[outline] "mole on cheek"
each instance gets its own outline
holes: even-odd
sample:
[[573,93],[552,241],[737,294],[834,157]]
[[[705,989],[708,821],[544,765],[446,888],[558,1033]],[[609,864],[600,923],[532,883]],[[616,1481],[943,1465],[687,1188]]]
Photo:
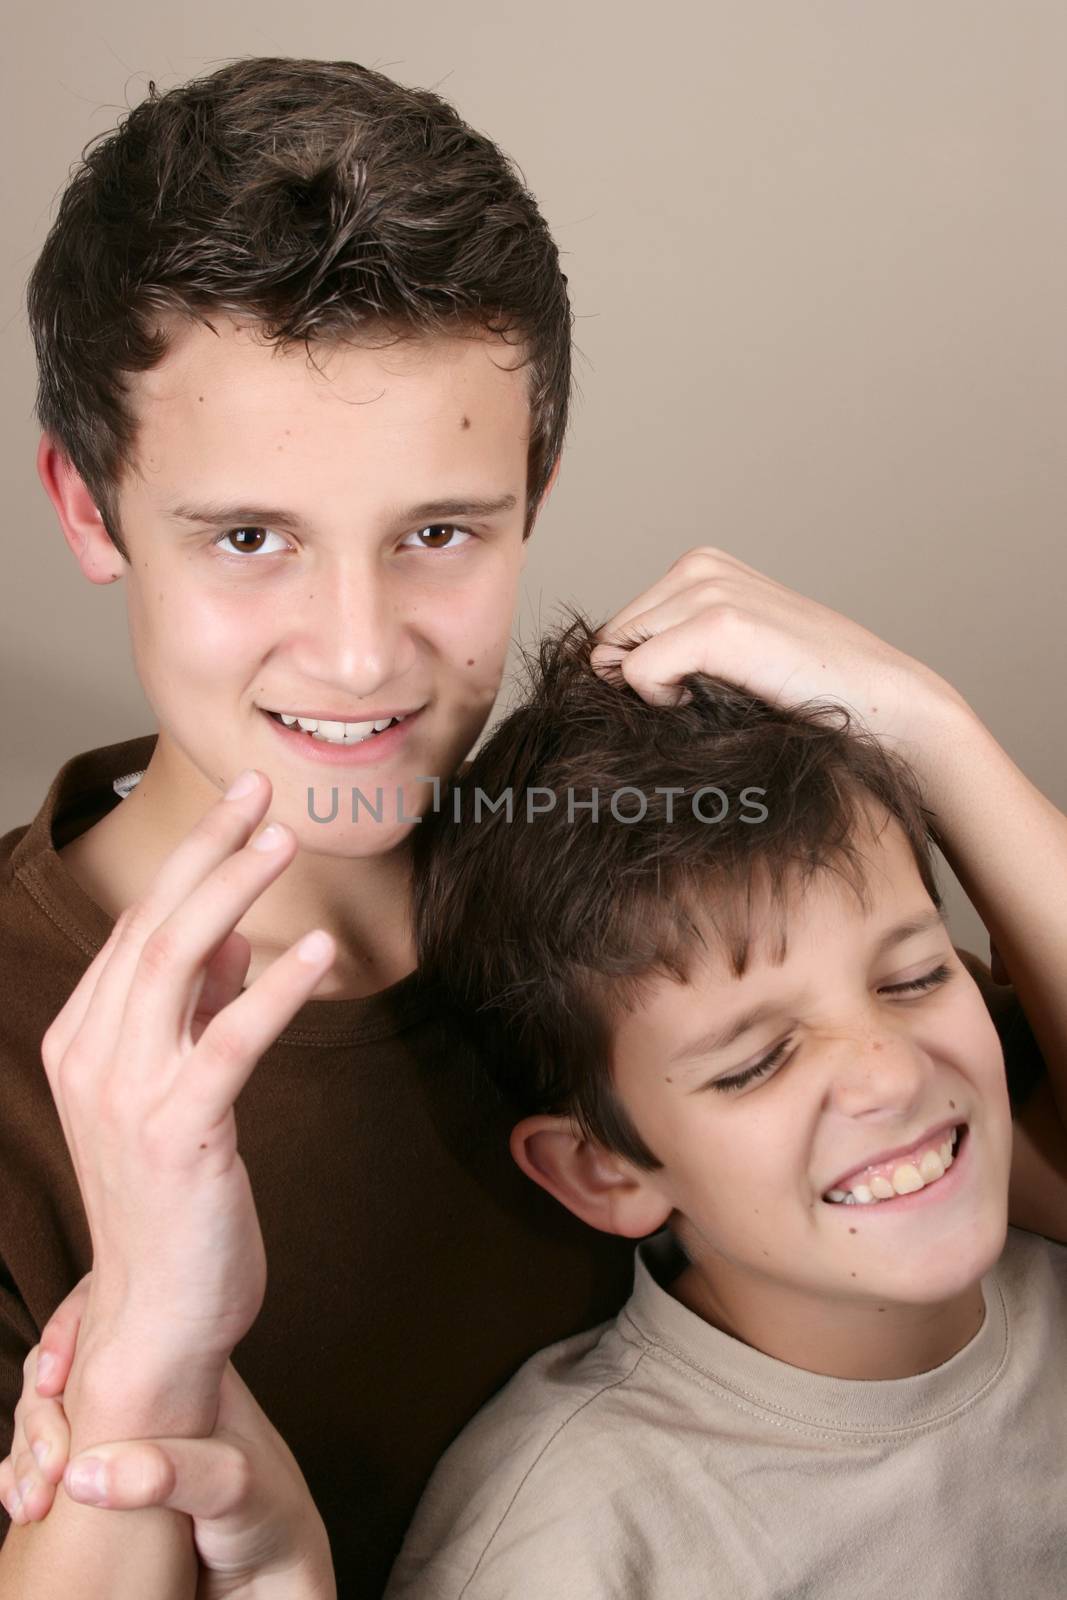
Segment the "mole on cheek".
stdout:
[[469,668],[475,664],[474,658],[469,658],[466,663]]
[[470,420],[466,415],[462,416],[460,426],[462,431],[468,430],[471,425]]

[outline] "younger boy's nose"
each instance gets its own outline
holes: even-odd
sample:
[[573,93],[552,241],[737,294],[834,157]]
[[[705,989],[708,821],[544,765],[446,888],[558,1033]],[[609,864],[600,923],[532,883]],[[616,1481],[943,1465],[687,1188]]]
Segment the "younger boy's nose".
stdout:
[[894,1031],[865,1028],[836,1034],[833,1048],[834,1056],[833,1092],[839,1109],[851,1116],[881,1106],[896,1108],[920,1095],[930,1068],[922,1050],[909,1038]]

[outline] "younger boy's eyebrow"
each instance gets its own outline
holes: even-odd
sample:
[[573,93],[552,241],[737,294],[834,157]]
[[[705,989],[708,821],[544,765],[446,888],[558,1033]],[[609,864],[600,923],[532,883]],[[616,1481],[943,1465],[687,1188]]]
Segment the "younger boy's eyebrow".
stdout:
[[[724,1026],[718,1026],[687,1042],[669,1058],[671,1063],[699,1058],[725,1049],[745,1033],[764,1022],[781,1016],[792,1007],[785,999],[780,998],[754,1005]],[[947,928],[944,912],[934,910],[925,914],[910,918],[887,932],[879,939],[872,953],[872,958],[877,959],[908,939],[938,927]]]
[[[304,519],[298,514],[283,508],[255,506],[242,503],[206,503],[201,505],[180,504],[164,508],[164,514],[171,519],[212,525],[218,524],[260,526],[297,531],[304,527]],[[397,512],[397,521],[407,524],[440,520],[452,517],[489,517],[516,508],[517,497],[509,493],[494,498],[474,497],[458,497],[421,502]]]

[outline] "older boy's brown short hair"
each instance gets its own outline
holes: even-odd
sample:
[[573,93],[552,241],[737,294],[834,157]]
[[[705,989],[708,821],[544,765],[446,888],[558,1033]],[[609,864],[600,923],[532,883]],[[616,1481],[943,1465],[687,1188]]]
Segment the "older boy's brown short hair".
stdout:
[[711,936],[741,976],[750,957],[752,891],[766,885],[777,915],[775,960],[786,956],[786,899],[818,872],[835,871],[866,904],[861,839],[885,812],[902,826],[924,885],[940,909],[929,822],[914,775],[837,705],[813,702],[788,712],[721,680],[695,675],[685,680],[692,699],[678,708],[651,707],[620,678],[605,682],[588,664],[595,630],[580,616],[544,640],[537,658],[527,658],[531,686],[526,701],[498,726],[453,788],[416,831],[416,922],[420,968],[470,1024],[492,1079],[517,1114],[570,1113],[586,1135],[648,1170],[660,1164],[633,1127],[611,1090],[612,1019],[640,996],[643,981],[658,973],[684,980]]
[[117,486],[134,457],[136,427],[123,375],[156,366],[169,350],[168,318],[174,313],[209,323],[212,311],[259,320],[268,339],[288,344],[484,330],[522,346],[532,402],[527,481],[527,534],[564,439],[570,390],[571,309],[555,243],[519,171],[490,139],[467,126],[447,101],[350,62],[252,57],[160,94],[154,86],[113,132],[84,151],[28,283],[28,310],[38,360],[37,416],[87,484],[114,544],[128,560],[117,515]]

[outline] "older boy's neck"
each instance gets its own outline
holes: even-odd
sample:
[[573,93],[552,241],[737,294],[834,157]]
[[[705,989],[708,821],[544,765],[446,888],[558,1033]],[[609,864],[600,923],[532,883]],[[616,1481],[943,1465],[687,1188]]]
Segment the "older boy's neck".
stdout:
[[[350,859],[299,852],[284,874],[262,894],[237,926],[253,946],[246,987],[284,950],[312,927],[324,927],[337,940],[338,956],[312,998],[319,999],[359,998],[378,992],[408,974],[414,967],[414,947],[410,924],[410,854],[403,846],[378,856]],[[65,865],[82,888],[113,918],[145,893],[162,862],[218,798],[218,792],[192,769],[181,754],[170,750],[161,736],[148,768],[135,789],[97,824],[60,850]]]

